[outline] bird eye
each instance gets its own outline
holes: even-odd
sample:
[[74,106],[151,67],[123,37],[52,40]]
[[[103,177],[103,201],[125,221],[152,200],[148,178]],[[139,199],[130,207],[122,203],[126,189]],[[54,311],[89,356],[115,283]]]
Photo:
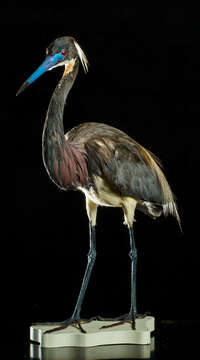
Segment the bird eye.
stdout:
[[63,49],[61,52],[61,53],[64,57],[66,55],[66,51]]

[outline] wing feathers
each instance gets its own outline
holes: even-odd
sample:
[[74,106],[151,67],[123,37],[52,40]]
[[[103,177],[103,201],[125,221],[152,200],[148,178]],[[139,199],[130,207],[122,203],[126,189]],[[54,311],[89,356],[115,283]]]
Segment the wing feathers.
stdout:
[[175,217],[176,217],[180,227],[181,229],[181,223],[177,208],[177,206],[174,199],[174,196],[170,187],[160,167],[160,163],[159,159],[152,154],[150,156],[150,152],[138,144],[146,157],[149,164],[152,168],[153,170],[156,174],[159,180],[163,195],[163,212],[166,217],[169,213]]

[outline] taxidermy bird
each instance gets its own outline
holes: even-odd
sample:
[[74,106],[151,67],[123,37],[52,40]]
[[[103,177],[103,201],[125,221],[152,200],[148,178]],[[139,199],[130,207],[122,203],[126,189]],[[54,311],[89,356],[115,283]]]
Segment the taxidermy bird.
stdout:
[[17,93],[17,96],[45,72],[59,66],[64,66],[63,76],[57,85],[50,101],[44,126],[42,141],[42,150],[44,165],[51,180],[62,190],[79,190],[85,194],[86,208],[89,221],[89,233],[90,247],[88,255],[88,262],[80,291],[74,311],[70,318],[60,323],[54,328],[46,332],[58,331],[70,325],[74,325],[84,332],[80,315],[82,304],[96,257],[95,227],[98,206],[122,207],[125,223],[129,229],[131,269],[131,304],[129,313],[114,319],[120,323],[128,321],[132,324],[132,328],[135,329],[135,320],[137,316],[136,295],[136,275],[137,253],[133,230],[133,226],[135,210],[138,210],[155,219],[163,214],[166,216],[170,214],[174,216],[180,225],[180,221],[174,196],[162,171],[157,157],[122,131],[104,123],[86,122],[81,124],[64,134],[63,117],[64,108],[69,92],[73,85],[78,73],[80,61],[86,73],[88,69],[88,61],[82,49],[73,37],[65,36],[54,40],[46,49],[46,58],[39,68],[25,81]]

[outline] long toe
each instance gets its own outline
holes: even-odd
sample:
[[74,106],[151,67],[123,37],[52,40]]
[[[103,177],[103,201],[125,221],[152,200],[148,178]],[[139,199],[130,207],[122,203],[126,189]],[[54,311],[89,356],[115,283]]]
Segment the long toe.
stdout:
[[101,318],[101,320],[106,321],[112,321],[113,323],[111,324],[102,326],[100,329],[103,329],[110,328],[122,325],[125,323],[130,323],[133,330],[134,329],[135,331],[135,321],[132,317],[130,313],[113,318],[105,318],[107,319]]
[[59,326],[45,331],[44,334],[49,333],[51,333],[59,331],[64,329],[71,325],[72,326],[73,326],[79,329],[82,333],[86,333],[86,332],[83,328],[81,324],[81,320],[79,319],[75,319],[71,318],[67,320],[62,322]]
[[98,320],[105,321],[113,321],[114,323],[107,325],[102,326],[100,329],[104,329],[118,326],[122,325],[125,323],[130,323],[133,330],[137,329],[136,328],[135,319],[142,319],[149,315],[149,313],[141,314],[137,314],[135,318],[133,316],[131,313],[129,313],[113,318],[103,318],[99,316],[98,319]]

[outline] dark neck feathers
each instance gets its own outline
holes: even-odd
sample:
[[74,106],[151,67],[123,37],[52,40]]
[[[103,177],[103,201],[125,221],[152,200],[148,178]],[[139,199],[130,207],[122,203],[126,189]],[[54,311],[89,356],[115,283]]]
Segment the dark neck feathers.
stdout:
[[42,147],[43,151],[43,159],[45,167],[50,177],[57,185],[63,189],[73,188],[86,183],[88,174],[87,173],[87,166],[84,151],[80,152],[80,150],[72,144],[67,141],[64,135],[63,116],[65,103],[70,90],[73,85],[77,75],[79,66],[79,61],[77,58],[73,64],[73,62],[65,68],[63,75],[56,88],[52,96],[48,109],[44,126]]
[[60,135],[64,136],[63,117],[63,113],[66,100],[69,93],[73,85],[77,75],[79,66],[79,61],[80,60],[76,59],[73,69],[68,73],[65,69],[62,77],[55,89],[50,102],[47,113],[44,128],[44,135],[47,131],[47,136],[50,136],[54,131],[55,130],[61,132]]

